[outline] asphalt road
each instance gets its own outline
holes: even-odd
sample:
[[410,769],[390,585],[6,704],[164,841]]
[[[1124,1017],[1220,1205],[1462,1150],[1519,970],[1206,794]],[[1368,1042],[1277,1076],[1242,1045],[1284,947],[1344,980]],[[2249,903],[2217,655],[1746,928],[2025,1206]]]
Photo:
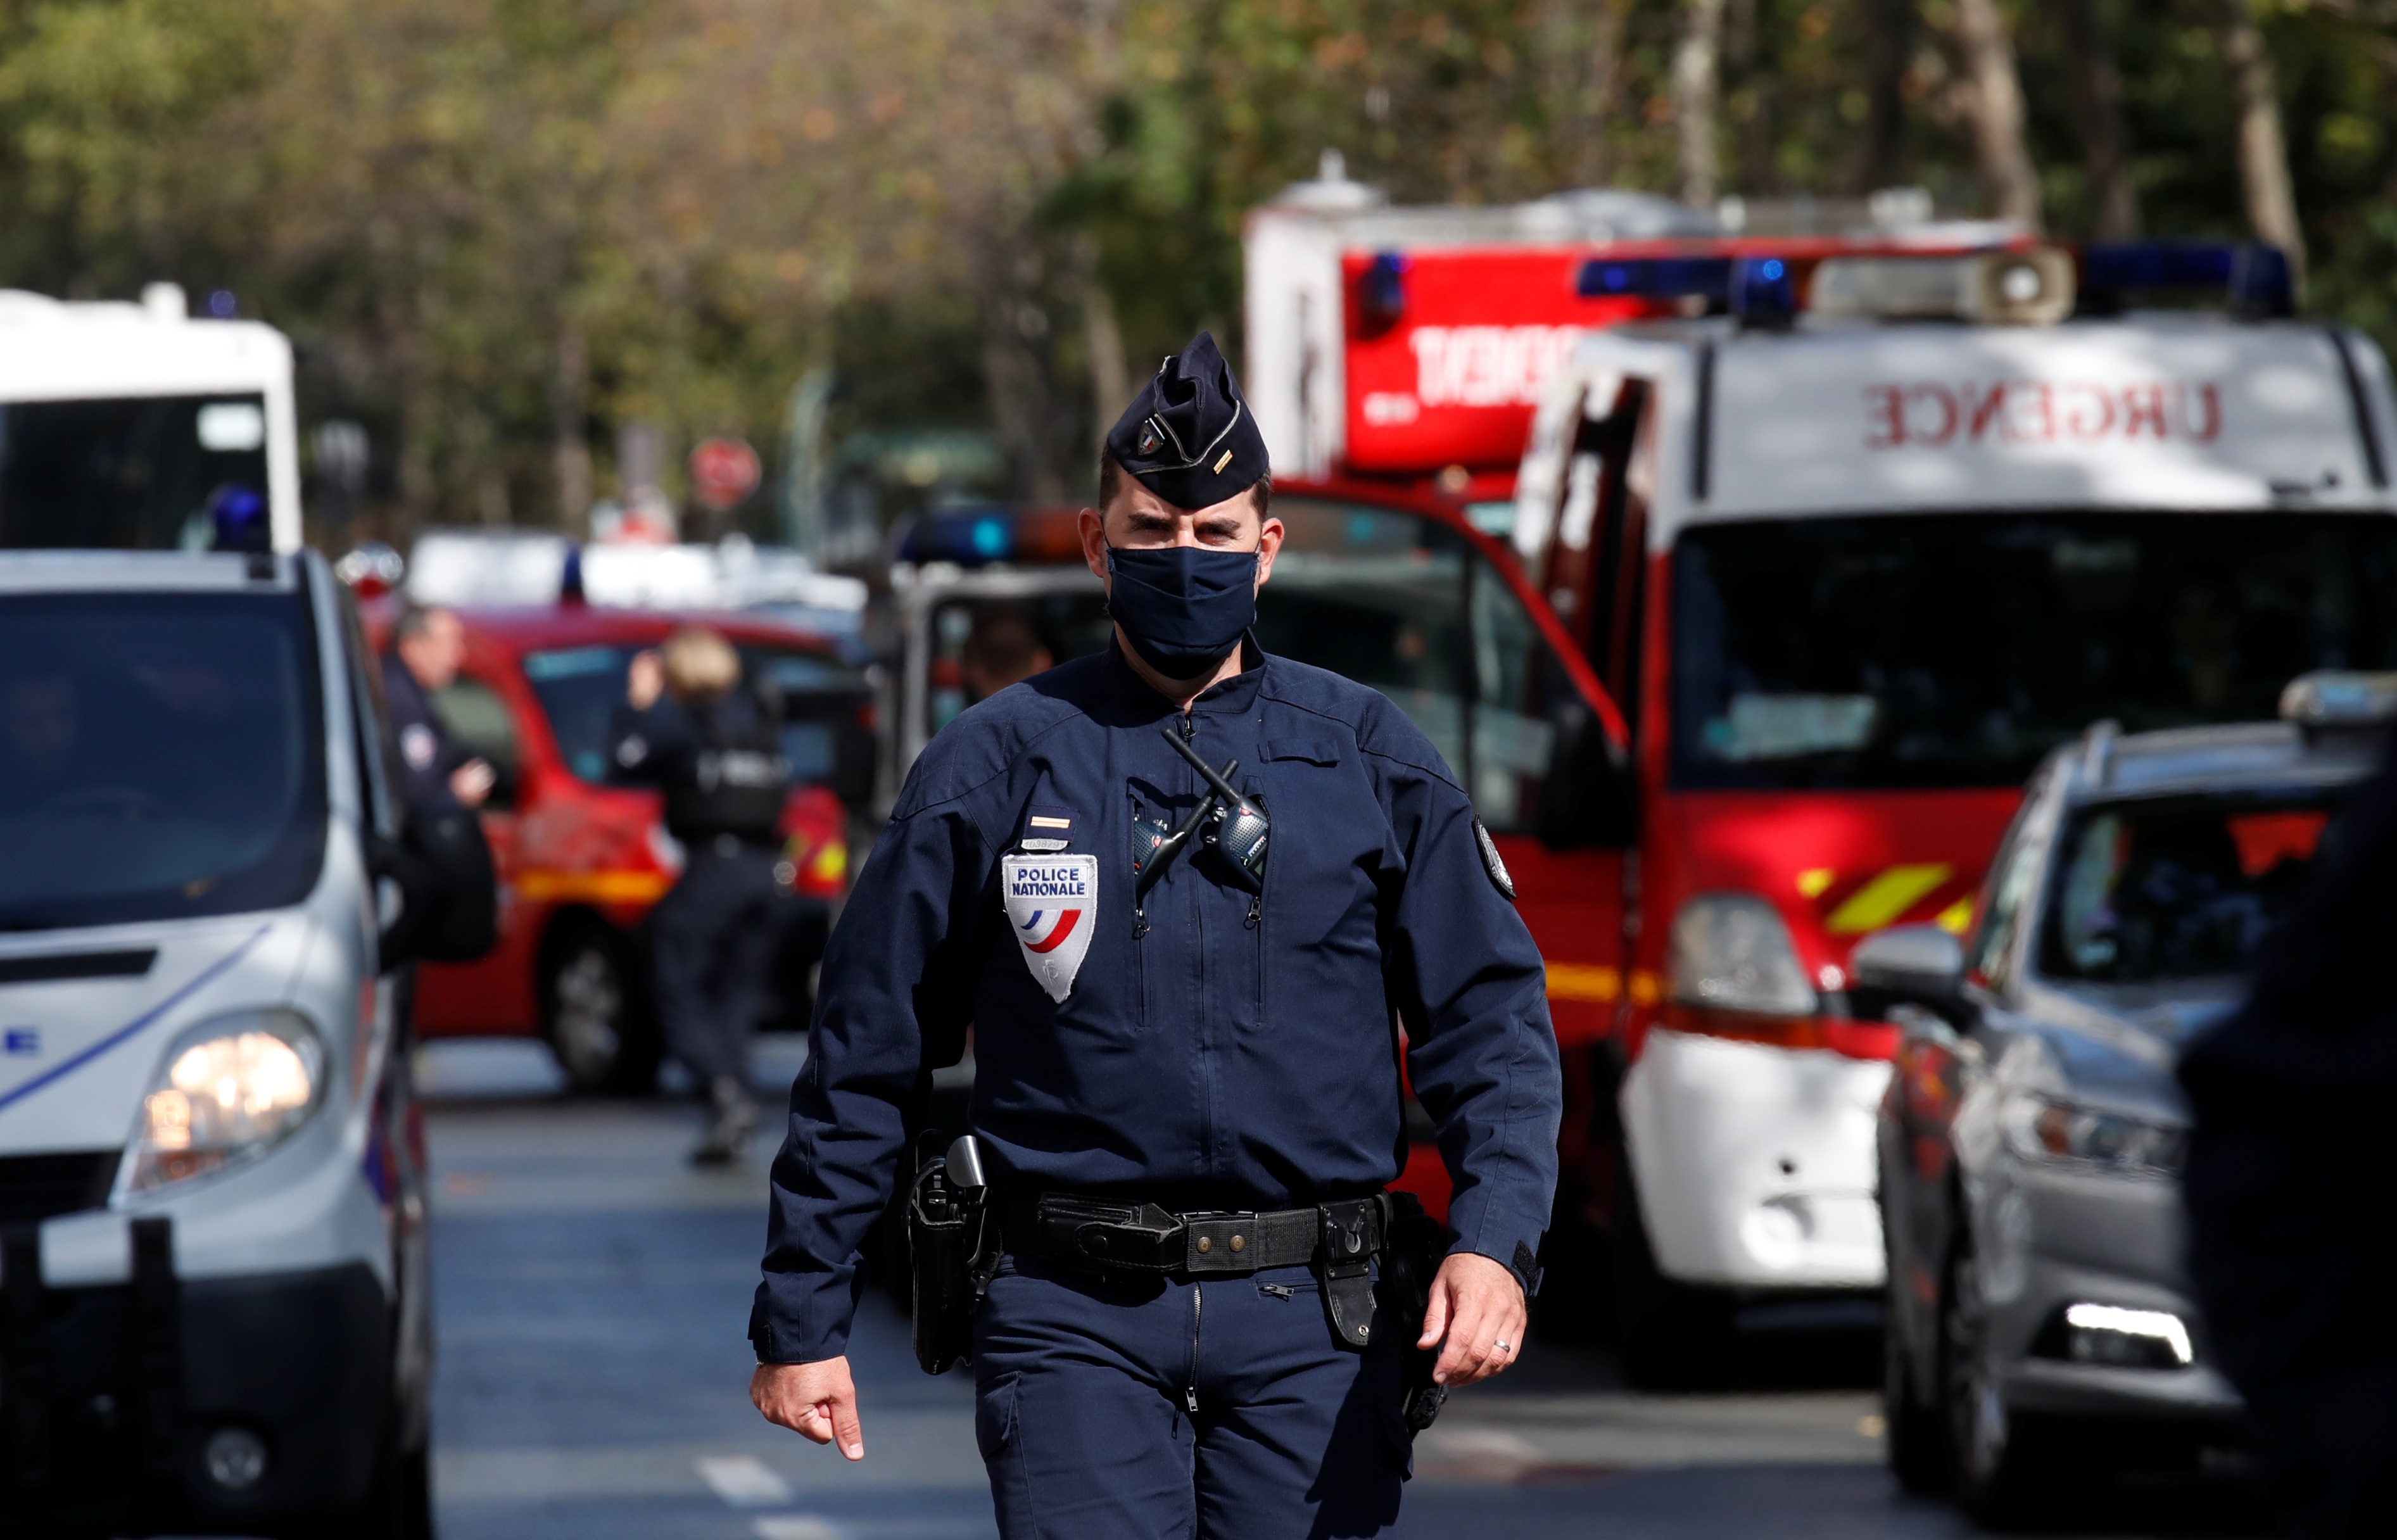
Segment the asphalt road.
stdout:
[[[543,1051],[527,1043],[436,1044],[422,1065],[430,1107],[440,1359],[435,1409],[436,1489],[444,1540],[971,1540],[994,1534],[965,1373],[928,1379],[914,1367],[901,1317],[870,1295],[851,1354],[861,1382],[867,1458],[855,1466],[759,1420],[744,1397],[751,1355],[743,1335],[762,1225],[763,1147],[737,1172],[696,1173],[683,1160],[700,1113],[685,1102],[592,1103],[561,1099]],[[1624,1389],[1605,1354],[1540,1345],[1505,1379],[1460,1393],[1419,1446],[1401,1533],[1416,1536],[1607,1537],[1634,1540],[1930,1537],[1973,1533],[1945,1506],[1900,1497],[1882,1470],[1869,1334],[1821,1328],[1751,1332],[1745,1389],[1663,1398]],[[2217,1494],[2164,1492],[2118,1497],[2075,1533],[2198,1533],[2226,1521]],[[760,1052],[759,1082],[788,1081],[795,1045],[770,1038]]]

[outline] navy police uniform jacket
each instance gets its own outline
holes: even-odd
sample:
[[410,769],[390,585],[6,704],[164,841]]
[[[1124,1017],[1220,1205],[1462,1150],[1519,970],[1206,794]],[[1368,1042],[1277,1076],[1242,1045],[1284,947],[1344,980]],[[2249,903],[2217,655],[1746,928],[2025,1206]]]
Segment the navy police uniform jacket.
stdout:
[[1453,1244],[1510,1265],[1530,1289],[1554,1185],[1561,1081],[1539,953],[1485,859],[1468,798],[1426,737],[1384,696],[1328,672],[1262,654],[1247,643],[1248,669],[1200,695],[1185,726],[1191,747],[1262,804],[1272,824],[1261,899],[1239,889],[1195,837],[1134,913],[1134,865],[1154,826],[1177,827],[1204,793],[1198,775],[1159,735],[1185,721],[1110,649],[1005,690],[955,719],[918,757],[825,953],[810,1055],[793,1089],[789,1133],[773,1165],[769,1246],[750,1332],[763,1360],[810,1362],[845,1353],[856,1290],[855,1253],[899,1176],[904,1121],[925,1076],[959,1056],[971,1024],[977,1068],[971,1116],[1003,1187],[1126,1195],[1181,1210],[1285,1209],[1378,1190],[1399,1174],[1405,1152],[1398,1042],[1453,1179]]
[[419,816],[461,808],[449,783],[452,773],[476,757],[472,750],[458,743],[432,709],[426,694],[400,658],[389,655],[382,663],[385,702],[396,744],[402,775],[402,805]]

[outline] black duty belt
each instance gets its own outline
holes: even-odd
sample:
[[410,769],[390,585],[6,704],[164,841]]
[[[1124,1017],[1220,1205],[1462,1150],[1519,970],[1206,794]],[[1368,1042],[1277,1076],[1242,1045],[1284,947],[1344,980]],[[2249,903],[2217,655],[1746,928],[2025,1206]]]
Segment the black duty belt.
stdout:
[[999,1212],[1005,1248],[1062,1265],[1103,1272],[1184,1277],[1244,1276],[1270,1268],[1309,1265],[1321,1276],[1333,1327],[1351,1346],[1363,1346],[1371,1334],[1371,1265],[1385,1245],[1388,1199],[1382,1194],[1285,1211],[1172,1212],[1153,1203],[1104,1199],[1054,1191],[1006,1200]]

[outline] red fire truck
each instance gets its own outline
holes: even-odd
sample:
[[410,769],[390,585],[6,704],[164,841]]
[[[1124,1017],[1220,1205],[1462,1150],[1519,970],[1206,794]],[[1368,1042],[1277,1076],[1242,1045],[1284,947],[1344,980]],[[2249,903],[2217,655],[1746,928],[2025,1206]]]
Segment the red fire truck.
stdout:
[[[1830,241],[1712,240],[1620,222],[1640,241],[1525,237],[1523,210],[1435,219],[1318,194],[1261,211],[1251,223],[1249,390],[1279,463],[1395,484],[1430,482],[1478,527],[1509,530],[1562,672],[1591,696],[1582,722],[1520,691],[1524,678],[1480,679],[1460,767],[1481,799],[1493,766],[1542,767],[1537,810],[1500,841],[1544,954],[1571,1095],[1550,1287],[1588,1305],[1611,1285],[1628,1372],[1647,1384],[1705,1377],[1742,1305],[1868,1301],[1885,1273],[1870,1155],[1894,1035],[1848,987],[1849,953],[1869,932],[1912,919],[1984,931],[1983,869],[2038,756],[2103,716],[2136,729],[2270,716],[2279,686],[2306,668],[2397,663],[2397,527],[2386,458],[2397,435],[2386,361],[2361,337],[2287,319],[2286,269],[2269,249],[2149,245],[2064,253],[2002,231],[1935,229]],[[2122,315],[2153,291],[2211,288],[2222,314]],[[1531,430],[1519,477],[1491,461]]]

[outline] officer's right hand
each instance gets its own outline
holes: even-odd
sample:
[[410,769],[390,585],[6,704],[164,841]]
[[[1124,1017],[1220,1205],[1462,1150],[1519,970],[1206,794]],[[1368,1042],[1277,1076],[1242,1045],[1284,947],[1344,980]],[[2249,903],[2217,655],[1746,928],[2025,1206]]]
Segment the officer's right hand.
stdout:
[[837,1442],[848,1460],[862,1460],[864,1450],[855,1390],[846,1356],[816,1362],[794,1364],[759,1364],[752,1377],[752,1401],[768,1420],[793,1430],[820,1444]]

